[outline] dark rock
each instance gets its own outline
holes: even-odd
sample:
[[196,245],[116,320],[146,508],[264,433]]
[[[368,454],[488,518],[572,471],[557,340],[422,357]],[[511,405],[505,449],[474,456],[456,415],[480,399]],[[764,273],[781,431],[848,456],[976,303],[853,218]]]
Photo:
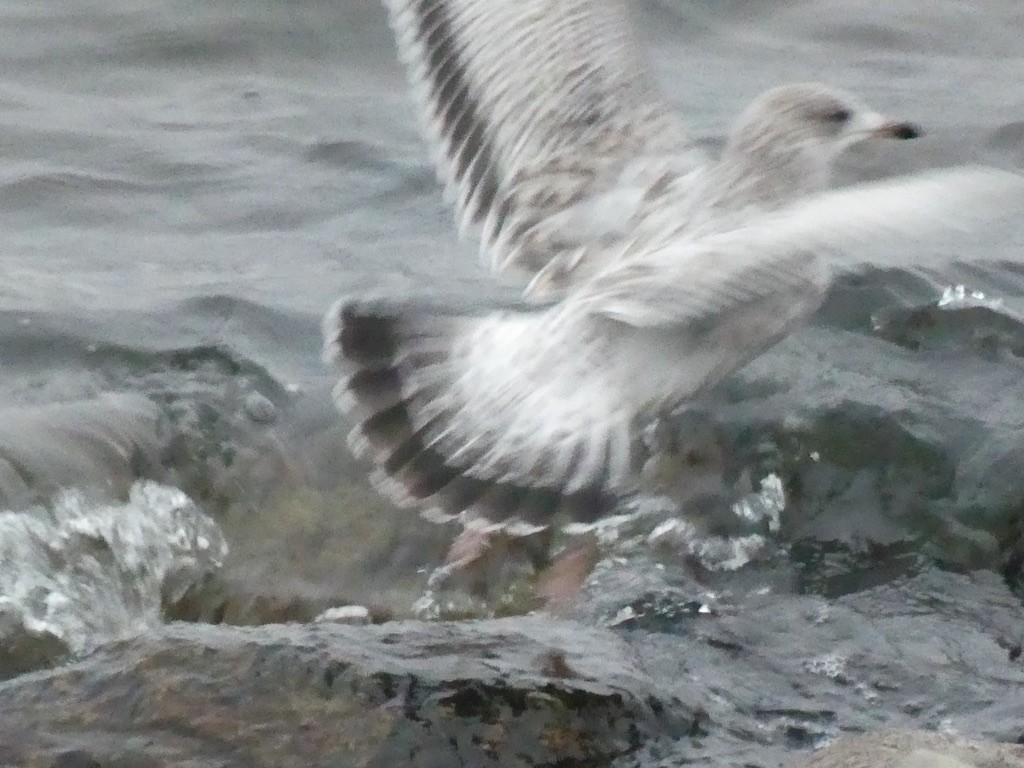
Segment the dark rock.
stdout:
[[69,750],[69,751],[61,753],[51,762],[51,768],[103,768],[102,764],[86,751],[78,750]]
[[[691,763],[733,768],[790,765],[795,753],[815,749],[846,733],[892,728],[948,731],[972,739],[1011,743],[1018,738],[1024,702],[1024,667],[1008,658],[1004,638],[1019,637],[1024,625],[1020,603],[995,573],[956,574],[930,569],[915,577],[838,598],[769,593],[716,598],[713,613],[685,615],[677,610],[683,588],[676,579],[662,577],[666,600],[634,600],[626,604],[644,618],[618,625],[641,627],[622,633],[649,673],[678,695],[683,691],[706,702],[705,735],[691,741],[651,744],[614,762],[615,768],[666,768]],[[622,576],[600,567],[588,589],[603,595],[627,592],[632,584],[642,597],[657,583],[655,574],[640,579],[644,564],[631,562],[621,567]],[[606,603],[603,613],[588,620],[613,622],[614,608]]]
[[216,470],[207,465],[203,473],[214,480],[210,497],[224,499],[223,507],[215,502],[212,511],[230,543],[230,552],[218,580],[189,596],[189,604],[171,612],[174,617],[249,624],[309,621],[332,606],[354,603],[368,605],[410,618],[410,606],[422,595],[429,571],[441,564],[459,527],[433,524],[406,509],[395,509],[369,482],[369,468],[353,458],[345,442],[349,426],[340,419],[326,389],[318,395],[298,398],[262,444],[245,437],[255,449],[249,457],[239,453],[230,470]]
[[[959,567],[978,568],[1005,562],[1010,570],[1016,569],[1024,483],[1024,451],[1020,443],[1019,408],[1024,399],[1024,363],[1011,351],[993,356],[968,344],[981,321],[1006,333],[1024,334],[1012,320],[989,309],[975,308],[959,311],[921,310],[919,314],[935,318],[932,337],[914,347],[888,333],[887,339],[825,327],[809,327],[725,383],[711,411],[729,432],[737,462],[755,478],[774,471],[784,483],[787,504],[782,516],[782,535],[787,541],[804,540],[811,546],[841,547],[873,557],[880,549],[909,546],[915,554]],[[871,583],[850,579],[848,589],[862,588]]]
[[24,615],[19,606],[0,604],[0,681],[34,670],[53,667],[66,659],[71,649],[64,641],[46,629],[28,626]]
[[357,765],[372,766],[596,766],[633,751],[654,737],[675,738],[693,731],[701,709],[666,694],[633,659],[631,649],[609,632],[572,623],[526,617],[470,623],[402,622],[378,626],[286,625],[247,629],[173,624],[158,636],[113,645],[78,664],[0,684],[0,762],[51,765],[171,765],[272,767]]

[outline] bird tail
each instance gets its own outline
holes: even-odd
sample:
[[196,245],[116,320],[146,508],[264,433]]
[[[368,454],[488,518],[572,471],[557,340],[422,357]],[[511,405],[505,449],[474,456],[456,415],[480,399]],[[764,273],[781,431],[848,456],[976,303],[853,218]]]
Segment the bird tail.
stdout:
[[[531,316],[526,313],[479,316],[460,315],[448,309],[366,299],[340,300],[331,308],[324,321],[325,358],[352,371],[335,388],[336,404],[356,422],[348,442],[356,456],[369,456],[376,466],[372,477],[378,490],[398,505],[419,508],[427,518],[442,521],[456,516],[524,536],[546,526],[559,511],[576,520],[590,521],[609,513],[616,499],[602,487],[560,483],[551,473],[537,472],[542,460],[527,471],[517,464],[529,453],[510,441],[501,419],[516,409],[514,405],[502,408],[500,376],[496,387],[479,381],[483,374],[472,367],[472,344],[487,335],[479,333],[486,322],[507,327]],[[515,364],[507,363],[508,377],[523,375]]]

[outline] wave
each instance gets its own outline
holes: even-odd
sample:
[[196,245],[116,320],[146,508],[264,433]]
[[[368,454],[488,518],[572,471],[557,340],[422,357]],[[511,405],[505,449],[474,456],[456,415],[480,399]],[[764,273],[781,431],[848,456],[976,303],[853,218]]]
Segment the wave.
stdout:
[[178,489],[148,481],[134,483],[125,503],[96,502],[74,489],[59,495],[50,506],[0,513],[0,647],[17,647],[24,635],[58,640],[71,653],[84,653],[108,641],[137,635],[161,624],[162,605],[180,599],[187,589],[221,567],[228,546],[219,526]]

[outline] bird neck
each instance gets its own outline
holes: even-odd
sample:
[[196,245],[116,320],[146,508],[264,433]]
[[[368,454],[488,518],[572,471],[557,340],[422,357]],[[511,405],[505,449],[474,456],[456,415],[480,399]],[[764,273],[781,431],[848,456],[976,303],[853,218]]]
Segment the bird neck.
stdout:
[[719,161],[711,166],[706,180],[705,197],[715,209],[732,211],[752,207],[768,210],[777,208],[803,196],[824,190],[828,186],[830,175],[830,164],[828,159],[800,147],[775,148],[762,144],[747,146],[731,141],[723,151]]

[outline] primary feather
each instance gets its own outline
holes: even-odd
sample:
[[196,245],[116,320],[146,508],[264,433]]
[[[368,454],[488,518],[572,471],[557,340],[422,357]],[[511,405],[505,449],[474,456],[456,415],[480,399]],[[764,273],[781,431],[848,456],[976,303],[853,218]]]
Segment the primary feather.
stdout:
[[[386,0],[400,55],[406,65],[427,138],[448,199],[454,203],[461,232],[479,229],[482,260],[496,272],[525,278],[529,296],[557,295],[607,265],[610,255],[639,228],[661,229],[664,212],[671,209],[677,223],[707,231],[728,228],[735,215],[773,209],[826,185],[833,147],[843,147],[849,138],[829,115],[850,113],[854,128],[867,118],[860,140],[882,125],[880,117],[843,92],[817,84],[791,84],[764,93],[739,119],[720,158],[712,161],[695,143],[680,119],[664,102],[636,54],[626,3],[613,0]],[[904,124],[902,136],[917,135]]]

